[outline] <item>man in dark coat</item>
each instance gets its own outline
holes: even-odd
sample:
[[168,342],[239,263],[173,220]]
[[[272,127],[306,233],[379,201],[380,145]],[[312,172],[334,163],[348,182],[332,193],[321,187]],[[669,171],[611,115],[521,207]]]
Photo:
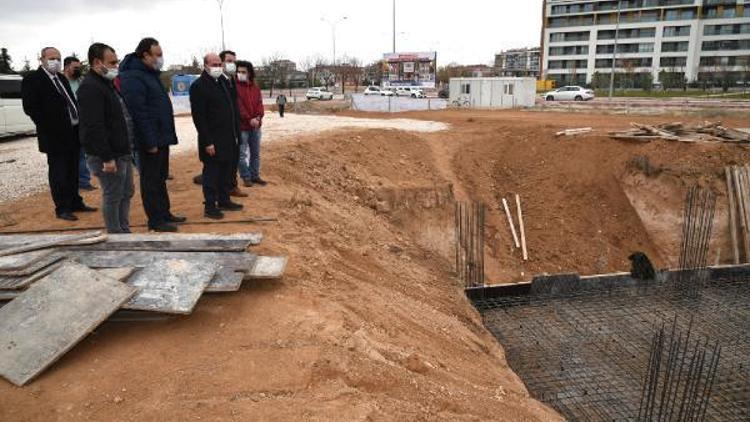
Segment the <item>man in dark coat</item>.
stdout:
[[58,218],[69,221],[74,221],[78,219],[73,212],[95,212],[95,208],[87,207],[78,192],[78,178],[80,145],[78,137],[79,112],[77,102],[66,77],[61,73],[62,65],[60,52],[56,48],[48,47],[41,51],[41,66],[24,77],[22,84],[23,110],[36,124],[39,151],[47,155],[49,184],[52,197],[55,204],[55,211]]
[[95,43],[89,48],[88,57],[91,69],[82,83],[78,92],[80,108],[80,137],[86,154],[89,167],[93,174],[99,178],[102,194],[102,208],[104,220],[108,233],[130,233],[129,215],[131,198],[134,194],[131,144],[133,136],[133,122],[122,98],[114,88],[113,81],[117,75],[118,65],[117,55],[111,47],[101,43]]
[[208,53],[204,59],[204,70],[200,77],[190,87],[190,98],[193,121],[198,133],[198,141],[199,157],[203,164],[202,184],[205,202],[205,216],[214,219],[220,219],[224,216],[222,211],[237,211],[243,208],[241,204],[233,203],[230,199],[230,192],[233,173],[237,159],[240,132],[239,113],[236,100],[222,77],[223,71],[221,60],[216,53]]
[[170,201],[166,183],[169,175],[170,146],[178,143],[175,127],[172,104],[159,78],[163,61],[163,53],[158,41],[152,38],[144,38],[139,44],[134,53],[126,55],[120,66],[120,89],[134,122],[135,130],[135,146],[138,156],[142,202],[148,218],[148,226],[150,230],[165,232],[177,231],[177,227],[171,224],[185,222],[185,218],[172,214]]

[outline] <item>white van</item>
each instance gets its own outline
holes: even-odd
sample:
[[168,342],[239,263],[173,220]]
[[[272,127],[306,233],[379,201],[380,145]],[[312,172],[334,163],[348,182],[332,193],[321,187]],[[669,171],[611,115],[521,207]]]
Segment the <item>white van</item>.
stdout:
[[21,87],[22,77],[18,75],[0,75],[0,137],[29,134],[35,134],[35,126],[31,119],[24,113],[22,104]]

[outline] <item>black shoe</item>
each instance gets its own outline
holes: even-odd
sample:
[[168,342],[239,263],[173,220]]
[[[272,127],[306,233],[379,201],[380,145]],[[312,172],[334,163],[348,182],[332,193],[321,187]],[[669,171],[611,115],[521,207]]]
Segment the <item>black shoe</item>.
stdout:
[[91,207],[87,206],[84,204],[74,209],[73,212],[78,212],[89,213],[98,211],[98,209],[94,207]]
[[193,178],[193,183],[198,185],[202,185],[202,175],[198,175]]
[[165,223],[156,226],[150,227],[149,226],[149,230],[156,232],[177,232],[178,228],[175,226],[171,224]]
[[65,212],[57,214],[57,218],[62,220],[71,221],[78,221],[78,217],[77,217],[73,214],[69,212]]
[[260,178],[257,178],[252,180],[253,183],[261,186],[265,186],[269,183]]
[[176,215],[169,213],[165,219],[165,222],[170,223],[183,223],[187,221],[187,217],[181,216]]
[[89,191],[93,191],[97,189],[97,187],[92,185],[87,185],[83,186],[79,186],[79,190]]
[[220,220],[224,218],[224,214],[217,208],[212,208],[208,209],[205,209],[204,213],[204,217],[216,220]]
[[250,179],[243,179],[243,183],[244,187],[248,187],[248,188],[253,186],[253,181]]
[[243,209],[243,205],[236,203],[230,201],[230,202],[218,205],[218,209],[222,211],[239,211]]

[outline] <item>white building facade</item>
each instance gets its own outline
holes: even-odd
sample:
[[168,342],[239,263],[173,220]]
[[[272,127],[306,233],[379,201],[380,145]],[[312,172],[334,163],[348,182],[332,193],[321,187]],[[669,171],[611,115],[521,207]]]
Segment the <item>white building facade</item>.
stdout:
[[750,62],[750,0],[618,0],[597,0],[545,0],[542,42],[542,78],[554,80],[560,85],[583,85],[592,83],[595,73],[609,78],[614,60],[616,75],[650,75],[653,82],[659,82],[661,76],[667,73],[679,75],[689,82],[714,79],[720,74],[736,83],[742,81],[749,84]]

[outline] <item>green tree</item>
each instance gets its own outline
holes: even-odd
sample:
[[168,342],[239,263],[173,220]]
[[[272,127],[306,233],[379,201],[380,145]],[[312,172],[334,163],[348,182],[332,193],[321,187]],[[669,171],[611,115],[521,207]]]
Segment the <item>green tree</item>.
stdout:
[[4,48],[0,48],[0,74],[14,74],[15,72],[12,67],[12,59],[8,52],[7,48],[3,47]]

